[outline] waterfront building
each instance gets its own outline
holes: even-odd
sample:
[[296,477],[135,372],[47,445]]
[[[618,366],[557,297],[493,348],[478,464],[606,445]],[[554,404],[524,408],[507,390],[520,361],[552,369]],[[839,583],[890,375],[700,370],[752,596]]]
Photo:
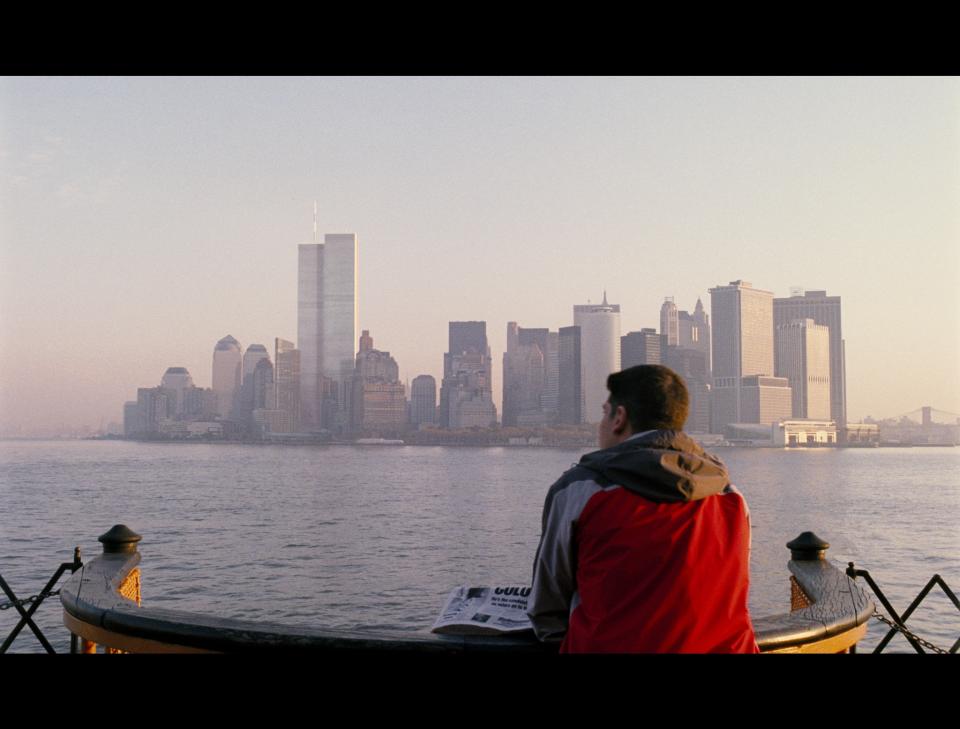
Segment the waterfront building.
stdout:
[[496,424],[496,409],[492,399],[492,362],[486,335],[486,321],[449,322],[449,351],[444,354],[444,377],[441,384],[439,418],[441,427],[455,429],[470,427],[488,427]]
[[297,432],[293,418],[290,412],[278,409],[258,408],[252,411],[251,418],[251,434],[257,438],[263,438],[271,434],[288,434]]
[[795,446],[832,446],[838,443],[836,422],[828,418],[826,419],[807,419],[795,420],[787,419],[771,424],[772,446],[786,447]]
[[184,412],[184,401],[183,394],[185,389],[194,387],[194,383],[187,369],[182,367],[169,367],[165,372],[161,379],[161,386],[172,393],[171,403],[172,415],[175,418],[183,416]]
[[774,326],[788,324],[794,320],[811,319],[817,324],[828,327],[829,337],[830,418],[836,421],[839,433],[843,436],[847,419],[846,410],[845,347],[842,331],[841,296],[828,296],[825,290],[797,292],[786,298],[775,298],[773,302]]
[[741,389],[741,423],[750,423],[769,424],[783,420],[790,420],[792,411],[792,396],[787,378],[759,375],[750,375],[742,378]]
[[357,340],[358,318],[358,242],[355,234],[326,234],[323,243],[300,244],[298,254],[298,342],[301,353],[301,418],[305,429],[311,431],[326,429],[341,431],[348,425],[349,389],[354,367],[354,344]]
[[288,413],[291,430],[286,432],[298,432],[300,427],[300,381],[301,353],[292,342],[279,338],[275,338],[274,374],[275,398],[272,408]]
[[776,329],[776,348],[775,375],[788,379],[792,392],[792,418],[830,420],[830,384],[829,327],[815,324],[813,319],[806,318],[778,325]]
[[528,426],[543,425],[550,421],[551,417],[546,410],[545,401],[547,397],[549,336],[548,328],[520,328],[515,321],[507,324],[507,348],[503,356],[503,396],[502,425],[507,426]]
[[433,425],[437,421],[437,404],[436,381],[432,375],[418,375],[412,382],[410,392],[410,423],[415,427],[425,424]]
[[583,422],[584,398],[582,383],[581,344],[581,329],[577,326],[559,328],[558,335],[558,417],[559,423],[578,425]]
[[397,362],[388,352],[375,349],[368,330],[364,330],[360,338],[353,376],[351,380],[350,428],[355,434],[374,431],[396,433],[404,429],[406,422],[406,398],[405,387],[399,380],[399,370]]
[[187,420],[199,420],[210,421],[214,420],[218,412],[218,400],[214,391],[209,388],[189,387],[182,390],[181,394],[182,410],[178,417]]
[[124,419],[123,420],[123,433],[124,437],[132,437],[143,431],[143,426],[140,415],[140,409],[137,401],[129,401],[124,403],[123,410]]
[[241,373],[242,369],[242,355],[240,343],[233,336],[227,335],[216,343],[213,355],[212,376],[212,388],[217,397],[216,412],[223,418],[231,417],[234,402],[242,381]]
[[160,425],[165,421],[171,419],[173,392],[162,387],[137,388],[137,408],[140,414],[136,420],[139,426],[138,435],[144,435],[156,434],[160,432]]
[[663,340],[667,337],[661,336],[654,328],[643,328],[638,332],[631,332],[620,338],[621,360],[622,369],[640,365],[655,364],[663,364],[662,349]]
[[748,282],[737,280],[726,286],[718,286],[709,290],[711,297],[713,357],[713,381],[711,411],[712,418],[711,431],[720,434],[728,423],[763,422],[758,420],[745,419],[741,391],[744,377],[758,375],[773,377],[774,369],[773,324],[773,292],[756,289]]
[[580,336],[581,382],[584,398],[583,421],[590,423],[598,423],[602,417],[602,407],[608,396],[606,382],[608,375],[621,370],[620,333],[620,305],[608,304],[605,291],[601,305],[574,305],[574,325],[580,327]]
[[[680,342],[679,325],[679,313],[673,297],[666,297],[660,312],[660,331],[665,339],[665,345],[670,346],[679,346]],[[626,369],[628,365],[624,364],[622,368]]]

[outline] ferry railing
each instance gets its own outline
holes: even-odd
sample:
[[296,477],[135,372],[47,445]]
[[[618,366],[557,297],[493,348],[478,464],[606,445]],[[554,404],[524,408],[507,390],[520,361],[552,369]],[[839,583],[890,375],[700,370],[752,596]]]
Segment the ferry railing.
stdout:
[[[228,619],[192,612],[140,606],[140,555],[136,547],[141,537],[120,524],[99,538],[105,547],[102,555],[89,562],[60,591],[64,623],[82,653],[96,653],[98,644],[108,653],[226,652],[231,653],[361,651],[434,653],[438,654],[490,652],[556,653],[558,644],[541,644],[530,634],[518,637],[490,636],[456,636],[395,631],[357,632],[304,628],[273,623]],[[791,612],[753,620],[759,648],[764,653],[830,653],[853,652],[856,644],[865,634],[874,606],[861,587],[824,557],[829,545],[808,531],[790,543]]]

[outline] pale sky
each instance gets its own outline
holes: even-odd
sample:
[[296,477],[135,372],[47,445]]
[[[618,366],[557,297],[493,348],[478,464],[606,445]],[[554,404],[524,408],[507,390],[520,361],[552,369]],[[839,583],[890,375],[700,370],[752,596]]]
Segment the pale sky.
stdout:
[[924,405],[960,414],[960,79],[942,78],[6,78],[0,79],[0,431],[122,421],[122,404],[141,387],[156,386],[167,366],[187,366],[198,386],[210,387],[213,344],[229,332],[245,346],[279,337],[296,341],[296,246],[311,239],[313,200],[319,201],[319,232],[356,232],[360,245],[360,325],[397,358],[403,381],[425,372],[440,378],[449,320],[485,320],[494,357],[495,401],[499,409],[507,321],[554,329],[572,324],[572,305],[600,300],[604,288],[622,311],[622,333],[658,324],[664,295],[691,311],[699,295],[709,311],[709,288],[740,278],[785,297],[793,285],[843,296],[849,418],[898,416]]

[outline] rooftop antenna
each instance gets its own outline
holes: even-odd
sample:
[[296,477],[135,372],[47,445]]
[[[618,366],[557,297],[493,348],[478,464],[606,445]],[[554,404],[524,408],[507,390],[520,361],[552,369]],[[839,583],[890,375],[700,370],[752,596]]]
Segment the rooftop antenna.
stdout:
[[318,209],[317,206],[317,202],[315,199],[314,204],[313,229],[313,241],[316,245],[318,236],[317,229],[317,213]]
[[604,306],[608,306],[606,290],[604,288],[603,296],[603,300],[602,305]]

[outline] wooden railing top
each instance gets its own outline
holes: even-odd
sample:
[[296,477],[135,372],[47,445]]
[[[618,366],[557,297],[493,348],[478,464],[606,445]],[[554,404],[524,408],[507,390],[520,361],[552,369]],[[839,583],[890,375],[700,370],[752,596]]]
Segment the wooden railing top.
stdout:
[[[220,652],[325,651],[409,651],[431,653],[496,652],[556,653],[558,644],[541,644],[529,633],[519,637],[439,635],[427,632],[381,631],[344,631],[298,627],[278,623],[221,618],[200,613],[141,606],[120,594],[120,590],[141,560],[134,541],[110,552],[105,541],[105,553],[82,567],[62,589],[60,596],[68,628],[71,622],[93,627],[101,635],[110,635],[115,642],[106,644],[123,650],[162,645],[171,650],[181,649]],[[762,652],[801,646],[847,632],[866,622],[873,613],[873,604],[857,583],[823,557],[822,551],[812,559],[796,550],[787,565],[809,606],[791,612],[753,620],[758,643]]]

